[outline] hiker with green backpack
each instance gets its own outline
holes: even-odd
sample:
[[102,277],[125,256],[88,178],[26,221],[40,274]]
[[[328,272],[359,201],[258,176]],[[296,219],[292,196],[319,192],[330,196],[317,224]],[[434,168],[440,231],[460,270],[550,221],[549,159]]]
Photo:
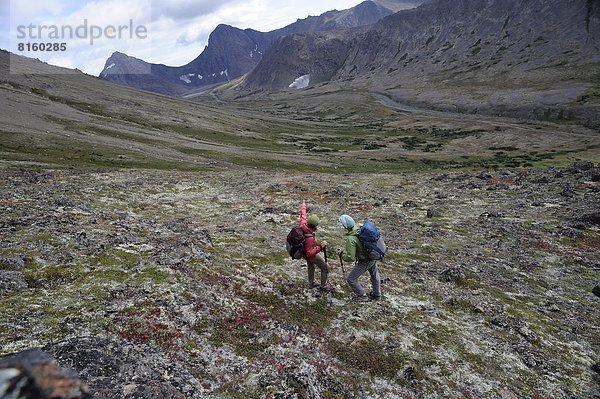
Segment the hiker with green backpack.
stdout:
[[[324,291],[331,291],[332,289],[328,284],[329,265],[326,259],[326,252],[327,242],[323,241],[318,245],[315,235],[319,221],[318,215],[312,214],[307,217],[306,203],[303,200],[300,209],[300,221],[299,225],[293,228],[288,235],[286,245],[288,252],[293,259],[297,259],[304,258],[307,262],[308,276],[308,280],[310,287],[318,287]],[[314,283],[316,266],[320,269],[320,284]]]
[[381,300],[381,281],[377,262],[385,256],[387,249],[381,235],[371,220],[367,220],[363,225],[357,225],[351,216],[344,214],[339,217],[339,221],[346,230],[345,234],[346,238],[345,249],[338,248],[337,253],[341,261],[354,262],[354,266],[347,277],[346,280],[355,294],[354,301],[359,302],[365,302],[369,301],[364,288],[358,280],[361,275],[368,271],[370,276],[372,288],[371,298],[374,300]]

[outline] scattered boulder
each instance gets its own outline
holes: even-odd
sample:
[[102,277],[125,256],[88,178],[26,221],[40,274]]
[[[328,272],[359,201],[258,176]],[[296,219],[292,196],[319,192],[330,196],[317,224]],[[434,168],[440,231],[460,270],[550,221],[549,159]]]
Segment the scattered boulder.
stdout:
[[576,162],[569,168],[568,169],[570,172],[577,173],[588,171],[594,168],[594,164],[592,162],[588,161],[578,161],[580,162]]
[[550,179],[546,176],[542,176],[541,178],[534,180],[533,179],[533,183],[542,184],[548,184],[550,183]]
[[498,211],[492,211],[490,212],[485,212],[480,215],[480,217],[495,218],[501,218],[505,215],[504,214]]
[[493,177],[490,173],[486,171],[482,171],[478,176],[476,176],[478,179],[487,180],[492,178]]
[[450,282],[457,282],[465,279],[465,275],[461,268],[459,267],[454,267],[444,270],[441,274],[441,276],[442,280]]
[[4,398],[27,399],[48,399],[52,398],[67,399],[80,399],[92,397],[87,386],[81,382],[73,372],[60,367],[54,358],[48,354],[37,349],[30,349],[19,353],[0,358],[0,397]]
[[591,225],[595,225],[600,226],[600,211],[581,216],[581,217],[577,220],[585,224]]
[[402,373],[402,378],[406,381],[410,383],[418,381],[424,378],[424,373],[420,370],[419,370],[412,366],[408,366]]
[[600,182],[600,168],[595,168],[590,171],[590,177],[592,182]]
[[481,189],[481,186],[473,182],[471,182],[464,186],[464,188],[469,189]]
[[533,343],[537,341],[538,340],[537,336],[528,326],[524,325],[518,328],[517,331],[520,335],[524,337],[528,342]]
[[314,370],[314,366],[311,366],[303,362],[300,366],[287,370],[287,379],[288,385],[292,387],[299,398],[320,398],[320,392],[322,389],[317,378],[319,373]]
[[570,186],[565,186],[561,192],[560,195],[564,197],[569,198],[573,197],[576,193],[574,188]]
[[0,294],[14,292],[19,291],[28,287],[23,274],[17,271],[0,271]]
[[57,207],[67,208],[71,208],[75,206],[75,202],[69,198],[65,197],[59,197],[54,199],[54,205]]
[[507,316],[502,314],[493,317],[490,321],[491,324],[497,327],[499,327],[507,330],[511,328],[512,323],[511,319]]
[[427,218],[431,218],[438,217],[442,214],[438,211],[430,209],[427,209]]
[[598,284],[596,284],[592,290],[592,291],[596,296],[600,297],[600,283]]
[[410,200],[406,200],[402,205],[403,207],[408,208],[413,208],[417,207],[417,205],[414,201]]
[[597,363],[592,366],[592,370],[598,374],[600,374],[600,363]]
[[13,270],[18,270],[24,268],[28,259],[26,256],[20,255],[16,255],[14,256],[10,256],[0,257],[0,266]]
[[582,236],[584,232],[579,229],[571,228],[572,227],[567,227],[560,230],[559,234],[562,236],[570,238],[578,238]]
[[471,175],[467,173],[463,173],[452,178],[453,181],[458,182],[462,182],[467,180],[471,178],[472,177]]

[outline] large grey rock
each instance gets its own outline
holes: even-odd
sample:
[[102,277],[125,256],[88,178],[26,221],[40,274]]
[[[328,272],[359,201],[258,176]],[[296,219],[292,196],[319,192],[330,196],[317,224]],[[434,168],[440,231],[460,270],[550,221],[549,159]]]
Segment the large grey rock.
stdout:
[[44,348],[54,354],[60,364],[67,364],[77,371],[81,379],[86,382],[98,397],[121,399],[124,392],[133,397],[146,398],[182,398],[197,397],[199,384],[185,367],[165,357],[157,351],[144,345],[140,346],[124,341],[122,342],[93,337],[84,337],[67,340]]

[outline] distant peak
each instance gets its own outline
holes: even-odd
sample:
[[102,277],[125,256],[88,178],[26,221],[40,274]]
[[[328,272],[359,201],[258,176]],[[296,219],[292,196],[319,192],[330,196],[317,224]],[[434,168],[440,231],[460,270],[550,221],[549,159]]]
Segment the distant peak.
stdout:
[[224,24],[220,24],[215,28],[216,29],[212,32],[221,31],[238,30],[238,28],[236,28],[230,25]]

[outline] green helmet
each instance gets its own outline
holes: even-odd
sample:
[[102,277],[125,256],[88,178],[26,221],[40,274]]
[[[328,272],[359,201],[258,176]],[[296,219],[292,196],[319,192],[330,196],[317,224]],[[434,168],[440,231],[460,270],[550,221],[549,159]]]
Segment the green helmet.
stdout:
[[312,214],[307,218],[307,224],[308,224],[316,226],[319,224],[319,219],[316,215]]

